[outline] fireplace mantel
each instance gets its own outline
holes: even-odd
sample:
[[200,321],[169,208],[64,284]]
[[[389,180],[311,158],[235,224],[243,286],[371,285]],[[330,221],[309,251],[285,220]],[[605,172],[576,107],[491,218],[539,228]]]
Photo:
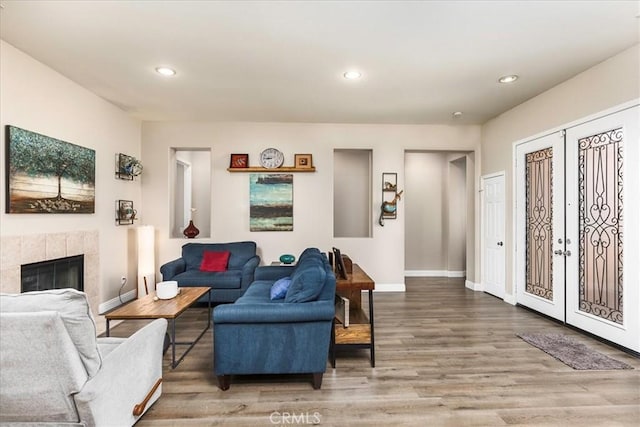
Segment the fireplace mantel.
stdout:
[[96,229],[92,231],[77,231],[10,236],[0,236],[0,292],[7,293],[21,293],[20,271],[21,265],[78,255],[84,255],[84,291],[88,297],[93,315],[97,317],[100,300],[99,279],[99,233]]

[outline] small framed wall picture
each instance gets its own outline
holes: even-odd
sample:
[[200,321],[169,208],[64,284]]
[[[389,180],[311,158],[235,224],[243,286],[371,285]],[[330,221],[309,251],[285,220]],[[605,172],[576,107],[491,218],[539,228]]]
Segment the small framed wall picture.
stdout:
[[230,168],[247,168],[249,165],[249,158],[248,154],[231,154],[230,157]]
[[309,169],[313,167],[312,160],[312,154],[295,154],[295,168],[302,169]]

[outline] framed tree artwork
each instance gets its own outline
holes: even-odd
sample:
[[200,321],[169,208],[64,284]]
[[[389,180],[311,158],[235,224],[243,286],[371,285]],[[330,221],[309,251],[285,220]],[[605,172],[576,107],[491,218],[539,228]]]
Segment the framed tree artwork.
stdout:
[[13,126],[6,126],[7,153],[6,160],[6,213],[95,213],[95,150],[83,147]]

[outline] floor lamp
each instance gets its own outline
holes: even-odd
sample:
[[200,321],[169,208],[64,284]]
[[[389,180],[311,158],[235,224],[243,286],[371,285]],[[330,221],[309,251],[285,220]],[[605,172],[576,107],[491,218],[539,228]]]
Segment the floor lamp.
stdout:
[[138,272],[137,291],[138,299],[154,291],[155,287],[155,231],[153,226],[148,225],[144,225],[137,228],[138,265]]

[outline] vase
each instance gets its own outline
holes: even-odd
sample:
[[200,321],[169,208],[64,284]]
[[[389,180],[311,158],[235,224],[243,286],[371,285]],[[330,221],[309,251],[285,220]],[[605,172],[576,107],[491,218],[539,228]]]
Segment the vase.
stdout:
[[194,225],[192,220],[190,220],[188,226],[184,229],[183,234],[188,238],[195,238],[199,233],[199,229]]
[[281,262],[284,264],[292,264],[295,260],[295,256],[294,256],[290,254],[284,254],[279,257],[280,262]]

